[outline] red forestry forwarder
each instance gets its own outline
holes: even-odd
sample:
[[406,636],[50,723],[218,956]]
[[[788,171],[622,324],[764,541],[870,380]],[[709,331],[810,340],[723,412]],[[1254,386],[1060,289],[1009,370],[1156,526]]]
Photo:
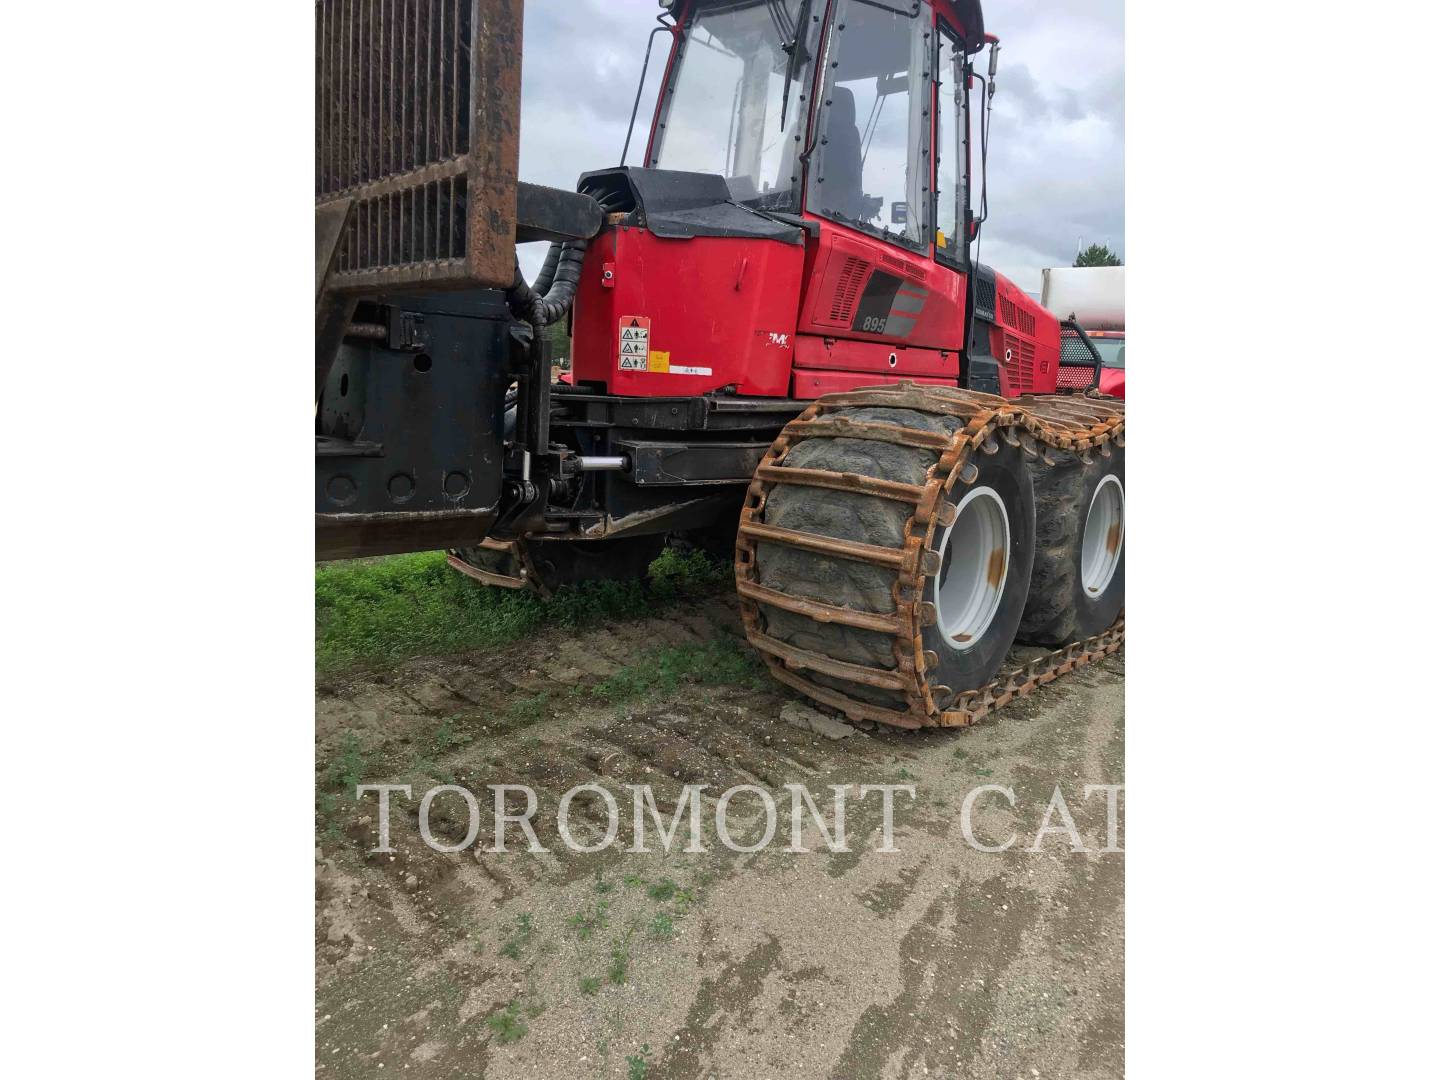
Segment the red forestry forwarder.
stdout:
[[[1090,391],[1058,393],[1062,325],[974,255],[985,222],[984,167],[998,54],[977,0],[663,0],[645,61],[658,37],[669,51],[642,163],[586,171],[573,193],[517,182],[522,0],[320,0],[317,4],[317,558],[448,548],[454,567],[490,585],[548,590],[576,581],[641,575],[670,535],[733,553],[746,633],[778,679],[848,716],[903,727],[962,724],[1121,645],[1124,578],[1124,404]],[[554,382],[546,327],[567,318],[573,337],[572,381]],[[515,243],[553,242],[533,285],[519,271]],[[1016,639],[1054,649],[1008,674],[999,670]]]

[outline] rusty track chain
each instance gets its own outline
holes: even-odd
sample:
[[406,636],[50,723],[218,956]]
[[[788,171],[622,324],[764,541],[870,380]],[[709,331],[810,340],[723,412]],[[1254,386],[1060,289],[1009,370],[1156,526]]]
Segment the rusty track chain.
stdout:
[[[969,485],[979,476],[971,455],[998,452],[998,438],[1049,464],[1054,450],[1071,452],[1087,463],[1124,445],[1124,402],[1094,394],[1002,398],[973,391],[901,382],[829,395],[816,400],[782,431],[757,468],[742,509],[736,551],[736,578],[747,639],[761,652],[772,674],[780,681],[849,717],[905,728],[969,725],[1010,701],[1120,649],[1124,639],[1124,614],[1106,631],[1054,651],[1005,674],[982,687],[961,692],[927,683],[926,672],[939,663],[935,653],[923,648],[922,629],[935,621],[935,606],[923,599],[927,578],[940,570],[934,531],[953,522],[958,509],[949,496],[956,484]],[[778,484],[796,484],[864,494],[914,505],[901,548],[890,548],[767,526],[761,519],[768,493]],[[894,612],[878,613],[837,606],[762,586],[756,578],[755,548],[758,541],[779,543],[895,569]],[[939,456],[920,486],[852,474],[783,465],[794,443],[814,437],[869,439],[934,450]],[[868,667],[793,646],[768,635],[762,627],[761,603],[826,622],[892,634],[895,668]],[[896,425],[831,416],[836,410],[856,406],[901,408],[960,418],[965,425],[950,437]],[[805,678],[805,671],[903,694],[905,711],[881,707]]]

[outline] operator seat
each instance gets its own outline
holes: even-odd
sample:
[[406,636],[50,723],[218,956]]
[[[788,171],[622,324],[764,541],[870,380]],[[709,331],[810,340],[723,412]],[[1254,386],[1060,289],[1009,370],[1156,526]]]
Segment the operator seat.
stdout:
[[853,91],[837,84],[832,90],[831,105],[827,115],[822,161],[824,183],[818,186],[821,206],[854,221],[863,221],[864,206],[862,169],[863,159],[860,134],[856,122],[856,106]]

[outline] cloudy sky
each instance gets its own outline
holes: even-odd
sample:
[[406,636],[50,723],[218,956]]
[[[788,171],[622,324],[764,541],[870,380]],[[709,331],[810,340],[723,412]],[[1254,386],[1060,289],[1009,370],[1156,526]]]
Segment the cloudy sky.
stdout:
[[[990,143],[990,220],[985,227],[980,256],[1027,290],[1039,293],[1041,267],[1071,264],[1078,242],[1104,242],[1124,254],[1124,121],[1123,0],[992,0],[984,5],[987,29],[1002,41]],[[660,10],[656,0],[526,0],[520,168],[522,179],[572,189],[581,171],[618,164],[649,33]],[[665,39],[658,36],[628,162],[638,165],[664,60]],[[542,244],[522,248],[522,263],[532,280],[545,251]]]

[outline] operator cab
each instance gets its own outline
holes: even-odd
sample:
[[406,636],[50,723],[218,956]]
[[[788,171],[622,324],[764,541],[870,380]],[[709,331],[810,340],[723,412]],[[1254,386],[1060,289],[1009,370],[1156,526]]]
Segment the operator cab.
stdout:
[[[969,156],[968,94],[962,76],[969,54],[978,50],[983,39],[979,5],[883,0],[702,0],[679,7],[676,41],[646,160],[648,168],[722,174],[735,201],[758,210],[812,214],[928,255],[933,243],[954,255],[965,211]],[[824,70],[817,89],[816,58],[824,48]],[[938,180],[931,167],[932,156],[941,161]],[[830,12],[830,34],[823,34],[826,11]],[[935,85],[944,89],[935,110]]]

